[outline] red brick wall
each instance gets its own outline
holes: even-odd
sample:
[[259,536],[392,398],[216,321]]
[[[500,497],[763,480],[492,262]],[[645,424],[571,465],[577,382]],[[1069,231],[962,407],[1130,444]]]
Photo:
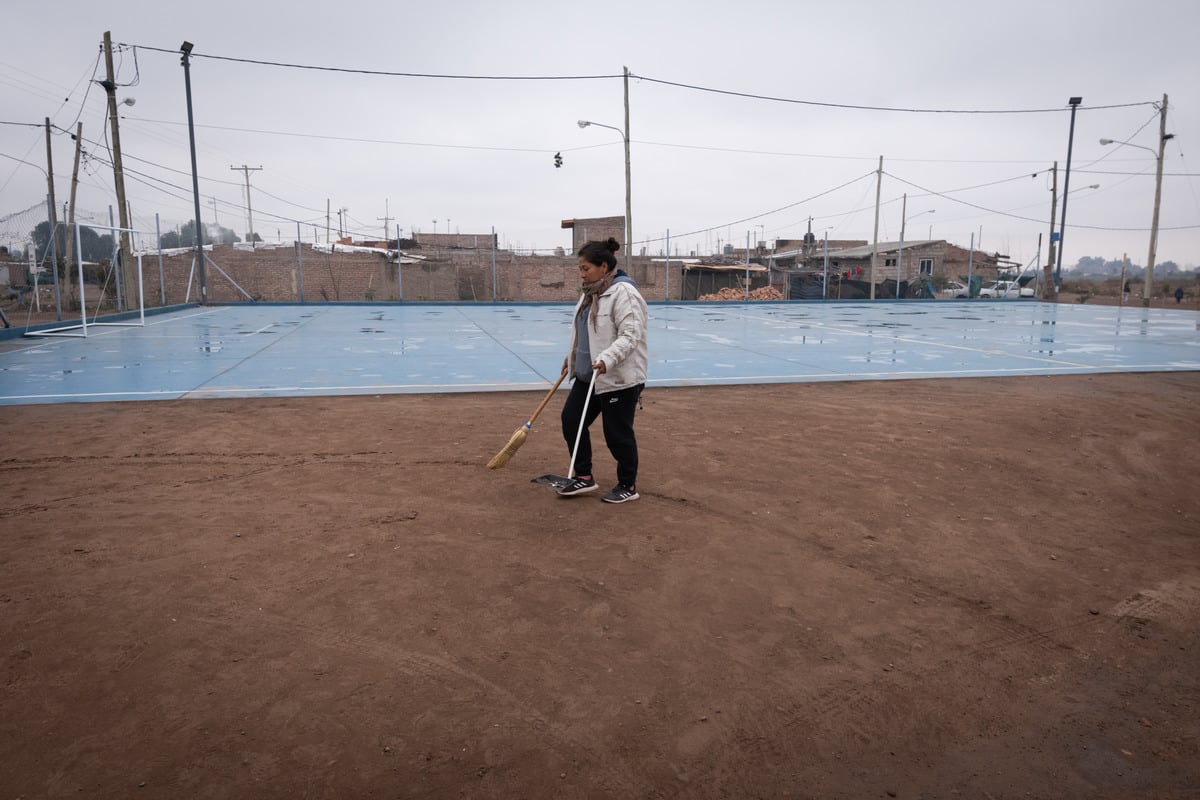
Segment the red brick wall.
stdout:
[[[423,262],[403,264],[398,277],[396,262],[388,261],[382,253],[330,253],[315,251],[306,243],[298,257],[295,247],[263,248],[251,251],[221,245],[206,253],[213,262],[205,265],[209,302],[241,302],[247,299],[229,279],[257,301],[292,302],[300,301],[301,264],[304,301],[382,302],[399,300],[402,292],[404,301],[489,302],[493,299],[492,250],[450,249],[434,255],[426,249]],[[510,251],[495,252],[495,298],[500,301],[547,302],[573,302],[578,296],[579,282],[576,256],[518,255]],[[187,293],[193,252],[163,257],[167,304],[198,301],[199,274],[192,274],[190,297]],[[629,269],[647,300],[665,300],[666,265],[638,257]],[[160,286],[157,254],[143,255],[145,305],[150,308],[160,304]],[[672,298],[679,298],[682,263],[671,264],[670,290]]]

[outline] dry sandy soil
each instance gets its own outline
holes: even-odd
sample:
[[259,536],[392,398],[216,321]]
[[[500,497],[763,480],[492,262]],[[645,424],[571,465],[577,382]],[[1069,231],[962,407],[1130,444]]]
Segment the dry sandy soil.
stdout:
[[[0,414],[4,498],[0,507],[0,798],[1089,798],[1196,798],[1200,779],[1200,373],[1159,374],[648,389],[639,418],[642,499],[622,506],[557,497],[530,477],[566,470],[569,456],[557,428],[557,399],[508,466],[492,472],[483,466],[541,398],[529,393],[14,406]],[[611,484],[614,466],[600,446],[597,478]]]

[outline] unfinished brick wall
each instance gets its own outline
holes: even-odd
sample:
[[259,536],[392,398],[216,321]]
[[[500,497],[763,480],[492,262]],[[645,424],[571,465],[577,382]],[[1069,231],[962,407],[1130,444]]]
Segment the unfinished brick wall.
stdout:
[[[495,273],[491,249],[447,249],[437,252],[422,252],[424,261],[398,266],[381,253],[331,253],[316,251],[306,243],[298,253],[295,247],[264,248],[249,250],[220,245],[206,252],[213,263],[206,264],[207,299],[211,302],[247,302],[239,287],[255,301],[276,302],[300,302],[302,283],[304,302],[394,302],[402,299],[407,302],[490,302],[495,299],[510,302],[572,302],[578,298],[579,286],[577,259],[574,255],[519,255],[509,251],[495,251]],[[193,252],[162,256],[167,305],[198,300],[199,275],[193,268]],[[638,257],[630,268],[646,300],[665,300],[666,264]],[[150,308],[161,304],[158,258],[154,253],[143,255],[145,305]],[[671,264],[670,296],[678,299],[682,280],[682,264]]]

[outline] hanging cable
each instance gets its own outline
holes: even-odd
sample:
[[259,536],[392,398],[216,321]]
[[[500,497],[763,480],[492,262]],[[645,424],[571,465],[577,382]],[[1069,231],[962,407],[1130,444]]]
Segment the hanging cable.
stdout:
[[[873,170],[866,174],[837,186],[809,197],[781,207],[717,225],[679,234],[673,234],[671,238],[678,238],[707,233],[771,215],[812,201],[847,187],[867,178],[872,177],[877,173]],[[666,237],[661,237],[639,240],[636,244],[650,244],[665,241]]]
[[[316,71],[396,77],[404,77],[469,80],[531,81],[584,80],[622,78],[624,74],[586,75],[550,75],[528,76],[439,74],[435,73],[417,73],[309,65],[212,55],[197,52],[193,50],[190,55],[192,59],[199,58],[249,64]],[[178,55],[178,48],[172,49],[121,43],[122,46]]]
[[[988,213],[1043,225],[1044,220],[1032,218],[993,209],[972,203],[953,197],[948,194],[931,190],[892,174],[887,174],[895,180],[941,198]],[[1093,230],[1132,232],[1145,232],[1150,228],[1129,228],[1106,226],[1095,226],[1072,223],[1072,227]],[[1160,230],[1185,230],[1200,229],[1200,224],[1184,226],[1160,227]]]
[[[630,78],[692,90],[765,101],[841,109],[930,114],[1025,114],[1068,112],[1069,108],[1015,109],[940,109],[873,106],[786,98],[743,92],[724,90],[658,79],[630,73]],[[1142,101],[1132,103],[1092,106],[1084,107],[1088,110],[1096,110],[1134,107],[1144,105],[1153,105],[1156,101]]]

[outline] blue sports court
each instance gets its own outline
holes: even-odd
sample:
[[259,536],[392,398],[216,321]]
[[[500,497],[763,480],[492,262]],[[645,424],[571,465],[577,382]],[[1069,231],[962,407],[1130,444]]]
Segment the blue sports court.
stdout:
[[[0,340],[0,405],[197,398],[543,390],[557,378],[568,340],[571,306],[563,304],[354,304],[286,305],[256,304],[181,308],[145,317],[144,327],[88,326],[88,337],[12,337]],[[846,303],[714,303],[656,304],[650,306],[650,386],[666,386],[1200,370],[1200,315],[1190,310],[975,300],[957,301]]]

